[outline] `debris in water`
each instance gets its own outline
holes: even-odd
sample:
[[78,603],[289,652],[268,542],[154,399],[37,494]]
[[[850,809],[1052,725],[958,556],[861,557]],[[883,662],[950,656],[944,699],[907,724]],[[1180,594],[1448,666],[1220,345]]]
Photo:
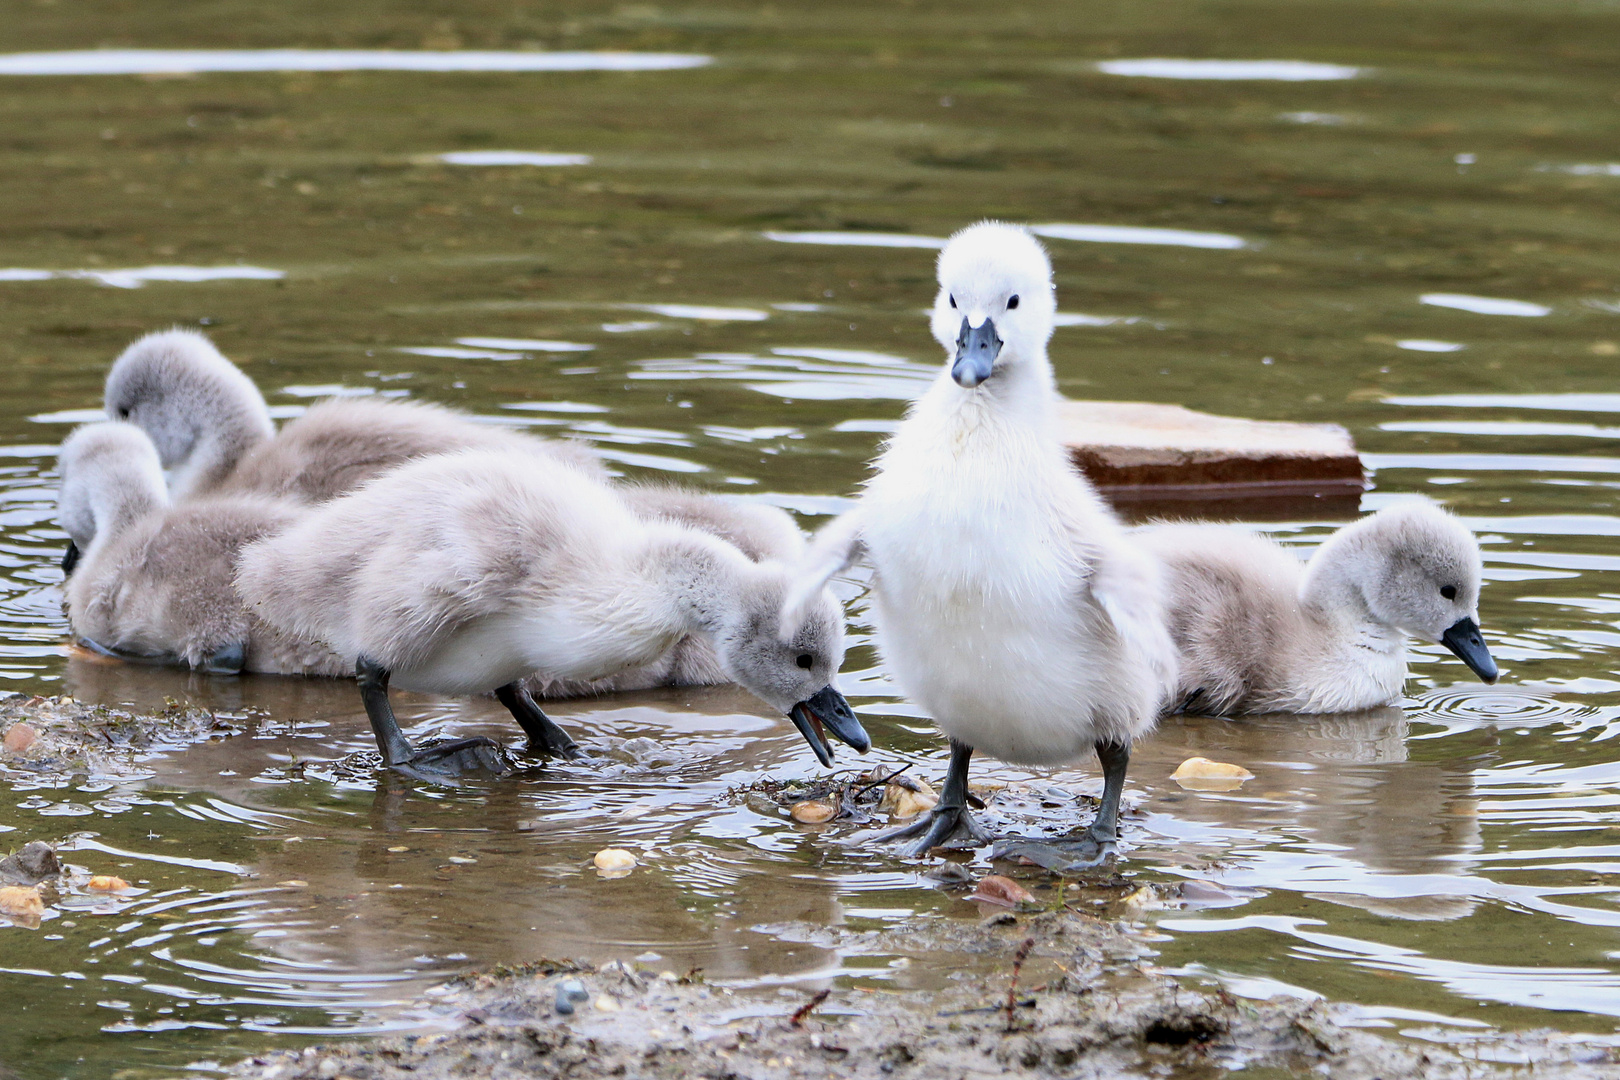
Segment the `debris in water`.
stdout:
[[6,751],[11,753],[20,754],[29,749],[38,739],[38,734],[33,727],[25,723],[18,723],[11,726],[7,731],[3,740],[3,746]]
[[1185,789],[1218,791],[1235,790],[1245,781],[1253,778],[1253,774],[1240,766],[1199,757],[1186,759],[1169,777]]
[[895,776],[885,786],[879,809],[888,812],[895,820],[907,820],[934,808],[938,801],[938,795],[927,782],[908,776]]
[[105,875],[97,875],[91,877],[85,886],[86,890],[101,892],[121,892],[129,889],[130,885],[127,881],[117,876]]
[[1040,907],[1039,902],[1033,894],[1013,880],[1002,875],[987,875],[979,881],[976,889],[968,898],[972,900],[1016,909],[1025,906]]
[[791,816],[797,821],[808,824],[819,824],[827,822],[836,816],[837,810],[833,805],[819,800],[805,800],[793,804],[790,809]]
[[21,920],[38,920],[43,916],[45,908],[39,888],[31,886],[0,886],[0,914]]
[[14,854],[0,860],[0,885],[31,886],[60,873],[61,867],[51,846],[41,841],[32,841]]
[[790,1019],[790,1025],[795,1028],[801,1027],[805,1019],[818,1007],[826,1001],[830,994],[830,989],[823,988],[795,1012]]
[[631,851],[615,848],[608,848],[597,852],[593,858],[593,864],[598,870],[606,872],[627,872],[635,867],[639,863],[636,857]]

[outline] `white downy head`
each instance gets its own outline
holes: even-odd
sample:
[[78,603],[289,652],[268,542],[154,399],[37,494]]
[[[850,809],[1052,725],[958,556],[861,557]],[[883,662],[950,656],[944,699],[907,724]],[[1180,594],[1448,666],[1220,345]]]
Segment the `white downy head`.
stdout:
[[176,470],[175,486],[177,495],[202,474],[217,470],[222,476],[248,448],[274,435],[274,428],[264,399],[252,380],[220,353],[206,337],[194,331],[175,329],[146,335],[129,346],[109,370],[103,404],[110,418],[135,424],[148,434],[164,468]]
[[932,311],[931,330],[949,356],[952,376],[959,385],[970,389],[1021,363],[1046,364],[1046,346],[1054,327],[1055,299],[1050,262],[1040,243],[1023,227],[989,221],[965,228],[953,236],[938,258],[939,291]]
[[1478,606],[1482,575],[1482,560],[1476,538],[1462,522],[1431,502],[1417,501],[1396,504],[1345,528],[1324,543],[1307,565],[1301,595],[1309,597],[1331,583],[1350,587],[1375,621],[1423,641],[1444,644],[1486,682],[1494,681],[1498,670],[1484,643],[1478,625]]
[[733,605],[713,632],[717,654],[728,677],[789,716],[825,766],[832,761],[826,731],[863,753],[871,746],[869,738],[835,685],[845,652],[843,610],[829,590],[823,589],[804,603],[792,626],[782,618],[790,584],[789,571],[779,563],[753,564],[741,579]]
[[87,550],[98,535],[115,533],[130,522],[167,505],[167,492],[158,455],[146,433],[127,422],[101,422],[76,429],[63,443],[59,453],[60,488],[58,502],[58,521],[80,551]]

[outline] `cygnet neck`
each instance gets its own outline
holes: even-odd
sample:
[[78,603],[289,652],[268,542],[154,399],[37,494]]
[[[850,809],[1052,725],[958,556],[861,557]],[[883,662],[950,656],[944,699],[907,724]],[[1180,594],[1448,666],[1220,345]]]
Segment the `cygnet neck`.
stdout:
[[1364,545],[1354,542],[1357,538],[1341,536],[1326,543],[1307,564],[1299,587],[1299,599],[1304,610],[1320,622],[1334,626],[1343,632],[1396,645],[1404,642],[1404,633],[1397,627],[1388,624],[1375,615],[1367,599],[1365,588],[1367,552]]
[[250,451],[273,437],[273,428],[266,430],[267,423],[244,405],[237,404],[220,409],[219,414],[208,418],[198,425],[197,436],[191,451],[172,475],[170,487],[175,497],[180,498],[210,490],[223,482]]
[[[167,493],[160,483],[154,485],[146,471],[138,468],[115,468],[98,474],[88,481],[89,501],[95,532],[91,540],[118,535],[139,521],[167,509],[169,502]],[[161,482],[161,473],[154,477]]]
[[759,569],[734,547],[714,537],[674,524],[651,525],[651,583],[670,602],[676,627],[684,632],[720,633],[737,619],[744,582]]

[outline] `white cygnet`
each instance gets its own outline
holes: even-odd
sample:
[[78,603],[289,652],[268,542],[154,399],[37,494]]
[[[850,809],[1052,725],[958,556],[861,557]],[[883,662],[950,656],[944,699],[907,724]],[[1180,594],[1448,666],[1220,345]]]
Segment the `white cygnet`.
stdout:
[[542,750],[573,746],[518,683],[532,674],[541,679],[599,680],[655,660],[685,634],[708,636],[727,676],[791,717],[824,764],[832,760],[822,727],[863,752],[870,741],[833,683],[844,653],[841,610],[829,592],[810,597],[794,626],[779,631],[790,572],[781,564],[752,562],[733,545],[688,526],[640,519],[610,486],[571,466],[540,470],[508,453],[467,451],[411,462],[308,512],[293,526],[248,548],[241,561],[237,584],[252,612],[289,634],[321,641],[340,654],[356,657],[362,697],[387,765],[429,775],[505,767],[490,740],[470,739],[417,751],[401,734],[386,697],[390,683],[435,693],[495,693]]
[[157,452],[144,432],[128,423],[104,422],[77,429],[64,443],[60,453],[59,519],[81,555],[65,587],[65,601],[73,634],[89,649],[131,660],[183,664],[202,671],[338,675],[350,673],[353,664],[309,639],[299,639],[262,624],[247,612],[231,585],[241,547],[283,528],[297,514],[297,507],[263,496],[223,497],[170,505]]
[[1318,713],[1359,710],[1392,703],[1400,697],[1407,673],[1407,638],[1445,645],[1485,682],[1494,682],[1499,671],[1481,636],[1477,620],[1482,563],[1476,538],[1460,521],[1431,502],[1402,502],[1336,531],[1305,563],[1268,538],[1221,525],[1171,524],[1142,527],[1134,535],[1166,568],[1171,630],[1182,656],[1174,705],[1180,711],[1220,715],[1273,712]]
[[922,835],[910,850],[917,854],[960,833],[985,840],[966,810],[968,766],[975,749],[1019,765],[1061,765],[1096,753],[1104,766],[1104,793],[1096,818],[1084,832],[1061,845],[1015,845],[1023,855],[1069,866],[1099,862],[1115,848],[1119,804],[1132,742],[1153,727],[1173,676],[1175,657],[1162,610],[1160,573],[1073,465],[1058,436],[1055,387],[1046,348],[1054,323],[1055,301],[1046,253],[1026,229],[986,222],[958,232],[940,255],[931,329],[948,354],[945,367],[884,448],[857,506],[818,534],[804,567],[802,589],[816,590],[863,550],[874,569],[872,610],[881,653],[903,689],[929,712],[952,743],[951,765],[940,802],[929,820],[891,835]]

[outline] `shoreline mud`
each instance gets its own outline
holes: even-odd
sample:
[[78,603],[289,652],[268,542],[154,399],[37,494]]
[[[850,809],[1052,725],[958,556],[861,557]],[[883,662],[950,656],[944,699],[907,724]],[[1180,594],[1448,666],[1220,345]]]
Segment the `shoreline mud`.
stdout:
[[737,989],[617,962],[600,966],[553,960],[460,977],[433,989],[416,1006],[449,1030],[316,1046],[252,1057],[234,1066],[230,1075],[248,1080],[395,1080],[448,1077],[486,1080],[619,1077],[807,1080],[1021,1076],[1075,1080],[1133,1075],[1193,1077],[1314,1075],[1335,1078],[1519,1076],[1531,1062],[1537,1078],[1620,1077],[1615,1051],[1553,1032],[1478,1035],[1462,1046],[1392,1038],[1353,1026],[1352,1009],[1285,996],[1257,1002],[1155,970],[1145,935],[1122,924],[1059,912],[1020,918],[1007,912],[979,922],[917,918],[902,929],[866,932],[807,926],[805,931],[845,938],[917,954],[962,953],[1003,961],[1001,974],[936,990],[813,989],[814,984]]

